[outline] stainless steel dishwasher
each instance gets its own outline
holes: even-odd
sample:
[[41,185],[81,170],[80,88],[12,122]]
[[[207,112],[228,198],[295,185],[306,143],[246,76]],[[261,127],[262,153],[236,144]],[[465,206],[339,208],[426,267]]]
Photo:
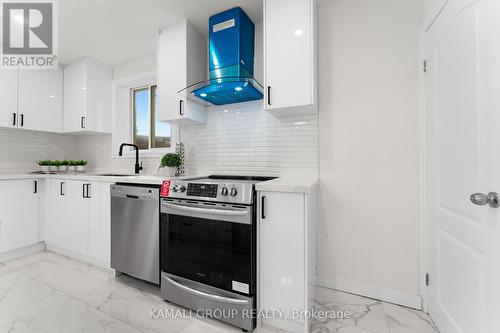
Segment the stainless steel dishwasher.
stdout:
[[118,184],[111,186],[111,267],[117,271],[137,278],[157,284],[160,282],[159,263],[159,193],[161,189],[157,186]]

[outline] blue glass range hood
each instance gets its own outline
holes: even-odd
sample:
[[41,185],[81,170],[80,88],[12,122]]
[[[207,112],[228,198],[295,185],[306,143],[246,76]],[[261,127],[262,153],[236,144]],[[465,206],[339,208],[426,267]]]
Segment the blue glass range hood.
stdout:
[[262,86],[253,79],[254,71],[254,50],[255,28],[251,20],[241,8],[237,7],[210,17],[209,22],[209,79],[205,82],[193,85],[189,91],[196,97],[214,105],[222,105],[263,99]]

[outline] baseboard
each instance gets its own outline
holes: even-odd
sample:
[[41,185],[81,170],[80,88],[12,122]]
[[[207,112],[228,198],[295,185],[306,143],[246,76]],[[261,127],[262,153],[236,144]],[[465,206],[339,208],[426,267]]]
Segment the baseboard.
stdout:
[[6,252],[0,254],[0,262],[4,262],[16,259],[39,252],[44,251],[45,249],[45,244],[44,242],[41,242],[25,247]]
[[379,300],[386,302],[404,306],[420,310],[422,309],[422,301],[420,296],[391,289],[348,280],[336,279],[332,281],[325,281],[319,278],[318,277],[317,284],[322,287],[333,289],[362,296]]
[[110,268],[110,264],[90,257],[83,255],[67,250],[61,248],[50,244],[46,244],[46,251],[47,251],[62,255],[79,262],[91,265],[110,272],[115,272]]

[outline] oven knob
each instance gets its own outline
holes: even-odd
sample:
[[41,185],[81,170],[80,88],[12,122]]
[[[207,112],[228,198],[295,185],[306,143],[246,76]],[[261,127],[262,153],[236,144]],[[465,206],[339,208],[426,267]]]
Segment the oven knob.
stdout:
[[177,191],[182,193],[183,192],[186,190],[186,187],[182,185],[180,185],[176,187]]
[[228,189],[227,187],[223,187],[221,190],[221,195],[223,196],[227,196],[228,194]]
[[231,188],[230,192],[230,196],[236,196],[237,194],[237,189],[235,188]]

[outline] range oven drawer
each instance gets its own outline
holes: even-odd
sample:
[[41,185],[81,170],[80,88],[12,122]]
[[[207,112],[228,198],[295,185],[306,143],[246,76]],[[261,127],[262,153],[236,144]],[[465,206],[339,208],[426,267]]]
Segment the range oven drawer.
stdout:
[[252,318],[252,311],[254,308],[254,297],[246,297],[238,294],[220,290],[203,284],[162,272],[161,279],[161,294],[164,299],[174,303],[196,311],[200,311],[199,315],[206,315],[212,313],[214,318],[249,331],[253,330],[255,326],[255,319]]

